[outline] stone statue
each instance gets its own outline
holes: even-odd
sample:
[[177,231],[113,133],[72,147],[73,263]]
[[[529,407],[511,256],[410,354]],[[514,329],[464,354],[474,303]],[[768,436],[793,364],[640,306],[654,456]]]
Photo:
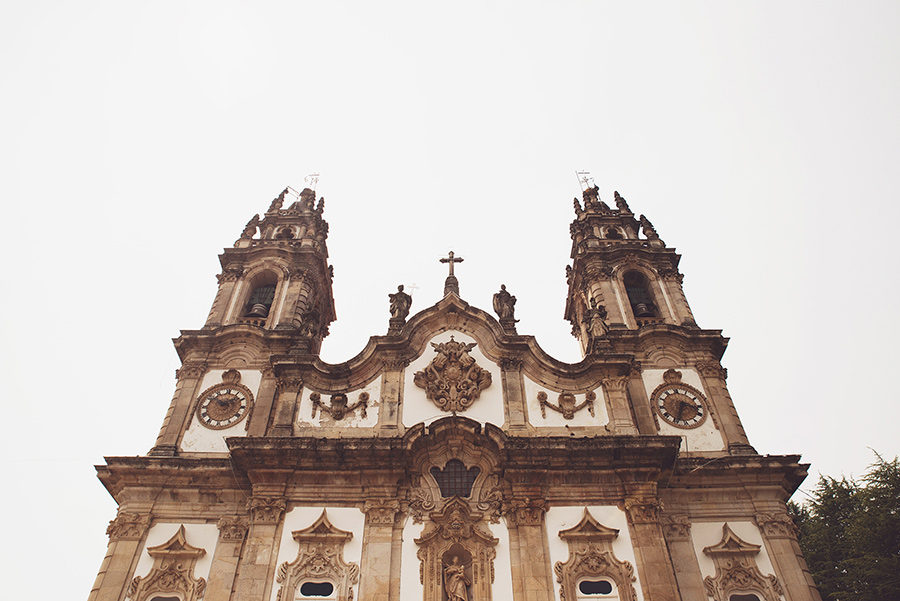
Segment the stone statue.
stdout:
[[626,212],[630,213],[630,209],[627,203],[623,197],[615,190],[614,195],[615,204],[620,212]]
[[510,320],[514,319],[514,314],[516,298],[507,291],[505,285],[501,285],[501,290],[493,295],[493,308],[501,320]]
[[243,232],[241,235],[241,238],[246,239],[250,239],[256,234],[258,227],[260,219],[259,214],[255,214],[248,223],[247,223]]
[[455,555],[449,564],[444,569],[445,590],[448,601],[469,601],[468,597],[467,586],[471,583],[465,573],[465,566],[459,563],[459,558]]
[[606,334],[608,330],[608,325],[604,322],[608,314],[604,306],[598,302],[593,296],[590,300],[591,307],[586,313],[584,320],[587,324],[588,333],[591,339],[597,338]]
[[390,307],[390,314],[393,319],[398,319],[405,320],[409,313],[412,301],[411,296],[405,293],[403,285],[398,285],[397,292],[389,295]]

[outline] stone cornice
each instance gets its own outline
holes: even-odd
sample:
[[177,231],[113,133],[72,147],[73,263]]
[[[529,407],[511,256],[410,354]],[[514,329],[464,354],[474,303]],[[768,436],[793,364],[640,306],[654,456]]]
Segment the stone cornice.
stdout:
[[680,457],[666,486],[672,489],[725,488],[739,486],[748,487],[775,488],[780,491],[778,497],[785,502],[806,478],[809,464],[799,463],[800,455],[724,455],[719,457]]

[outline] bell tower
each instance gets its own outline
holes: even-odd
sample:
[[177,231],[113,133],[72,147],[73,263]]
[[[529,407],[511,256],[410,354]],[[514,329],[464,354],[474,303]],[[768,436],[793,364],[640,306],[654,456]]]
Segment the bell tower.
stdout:
[[695,328],[696,324],[682,289],[682,274],[678,272],[679,255],[665,244],[644,214],[635,218],[626,201],[618,192],[614,193],[615,210],[600,200],[598,186],[591,186],[583,191],[583,203],[574,198],[575,219],[570,226],[572,265],[567,267],[568,292],[564,316],[572,325],[572,333],[580,342],[585,356],[604,346],[604,336],[609,329],[635,330],[649,324],[661,323]]

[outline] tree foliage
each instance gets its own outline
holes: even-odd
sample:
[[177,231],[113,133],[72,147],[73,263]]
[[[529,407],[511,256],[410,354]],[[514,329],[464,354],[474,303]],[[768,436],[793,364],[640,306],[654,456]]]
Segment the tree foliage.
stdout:
[[799,543],[824,601],[882,601],[900,598],[900,466],[897,456],[890,462],[877,455],[877,460],[859,480],[821,476],[810,500],[802,505],[791,503],[789,508],[800,531]]

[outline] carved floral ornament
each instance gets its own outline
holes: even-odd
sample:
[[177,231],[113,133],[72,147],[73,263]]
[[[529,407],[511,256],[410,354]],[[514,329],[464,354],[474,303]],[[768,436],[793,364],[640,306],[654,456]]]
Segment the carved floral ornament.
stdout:
[[348,405],[348,395],[341,393],[331,395],[330,405],[326,405],[321,399],[321,394],[314,392],[309,395],[312,402],[312,417],[315,418],[319,409],[323,413],[327,414],[336,421],[340,421],[347,415],[352,413],[358,408],[360,409],[359,414],[362,419],[367,418],[367,408],[369,399],[369,395],[366,391],[359,394],[357,402]]
[[277,524],[286,506],[286,502],[284,498],[278,497],[260,497],[256,496],[250,498],[248,502],[248,509],[250,513],[251,522],[257,524]]
[[414,373],[414,382],[416,386],[425,389],[427,398],[433,402],[443,411],[462,412],[471,406],[483,390],[491,386],[492,378],[491,373],[480,367],[469,354],[477,343],[456,342],[452,335],[450,341],[442,343],[431,343],[438,355],[422,370]]
[[537,397],[540,407],[542,417],[546,419],[546,407],[562,414],[563,418],[567,420],[573,419],[576,413],[582,409],[586,408],[592,417],[595,415],[594,406],[594,402],[596,399],[596,394],[592,391],[586,392],[584,402],[578,403],[574,394],[566,392],[559,393],[557,404],[550,403],[546,392],[539,391]]
[[296,598],[298,589],[304,582],[331,583],[337,596],[331,597],[337,601],[350,601],[353,597],[352,587],[359,581],[359,566],[355,563],[346,563],[343,558],[344,546],[354,537],[351,532],[340,530],[329,522],[325,509],[319,517],[309,528],[292,532],[293,539],[299,544],[297,556],[293,561],[283,563],[278,570],[276,581],[280,586],[276,597],[276,601],[292,601]]
[[130,598],[134,601],[144,601],[158,594],[174,593],[183,601],[195,601],[203,597],[206,587],[206,579],[194,577],[194,569],[198,559],[207,554],[204,549],[191,546],[186,540],[184,525],[164,544],[148,548],[147,551],[155,563],[146,577],[134,577],[126,592],[126,598]]
[[715,577],[705,577],[704,584],[707,594],[716,601],[727,601],[732,594],[756,594],[766,601],[777,601],[784,593],[778,579],[773,575],[766,576],[761,573],[754,558],[759,554],[761,547],[742,540],[733,532],[726,522],[723,526],[722,540],[717,544],[704,548],[702,552],[713,560],[716,568]]
[[620,601],[634,601],[637,597],[633,584],[636,580],[633,567],[629,562],[618,559],[613,552],[612,543],[618,536],[619,531],[599,524],[586,507],[581,521],[574,527],[559,532],[558,536],[567,543],[569,548],[569,556],[566,562],[555,562],[554,572],[560,585],[560,600],[565,601],[575,601],[578,597],[577,589],[579,582],[585,579],[603,579],[610,580],[615,584]]
[[145,533],[150,522],[150,518],[149,514],[143,514],[128,512],[120,512],[114,520],[110,521],[109,525],[107,529],[107,534],[111,541],[126,540],[140,540]]

